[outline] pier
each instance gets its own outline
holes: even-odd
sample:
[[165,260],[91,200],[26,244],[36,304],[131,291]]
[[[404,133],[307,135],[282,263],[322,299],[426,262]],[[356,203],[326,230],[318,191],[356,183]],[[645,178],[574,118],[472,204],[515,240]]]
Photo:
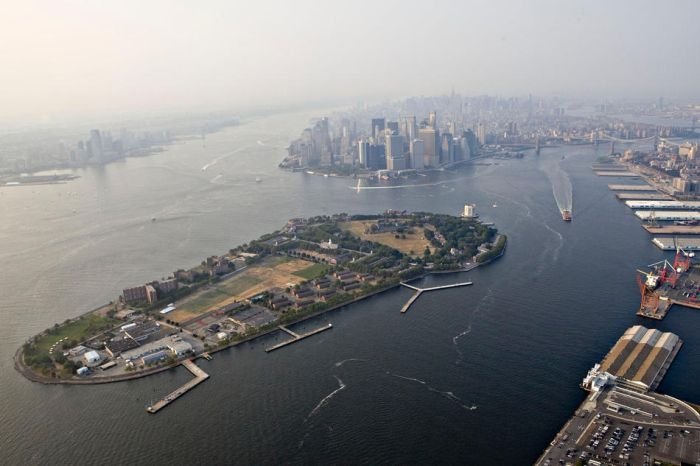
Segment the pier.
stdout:
[[147,412],[154,414],[168,405],[210,377],[210,376],[193,362],[190,360],[183,360],[182,365],[190,371],[195,377],[162,399],[154,403],[147,407]]
[[595,174],[599,176],[606,177],[618,177],[637,178],[641,176],[633,172],[625,171],[612,171],[608,170],[606,171],[596,171]]
[[608,185],[609,190],[618,191],[639,191],[654,192],[658,190],[650,185],[640,185],[636,184],[632,185],[628,184],[612,184]]
[[679,235],[700,235],[700,226],[684,225],[655,226],[647,225],[643,225],[643,228],[648,232],[652,234]]
[[321,327],[306,333],[302,334],[298,334],[285,327],[281,325],[278,327],[279,329],[293,337],[292,339],[277,344],[272,346],[265,349],[266,352],[270,352],[299,341],[306,338],[317,334],[332,328],[332,324],[329,323],[327,326]]
[[620,200],[674,200],[670,195],[662,193],[656,193],[640,191],[634,191],[632,192],[620,192],[616,193],[616,197]]
[[434,291],[444,289],[466,286],[472,285],[472,282],[467,282],[440,286],[425,288],[419,288],[408,284],[404,282],[399,283],[405,287],[414,290],[415,292],[402,308],[400,312],[405,314],[411,306],[420,296],[424,292]]

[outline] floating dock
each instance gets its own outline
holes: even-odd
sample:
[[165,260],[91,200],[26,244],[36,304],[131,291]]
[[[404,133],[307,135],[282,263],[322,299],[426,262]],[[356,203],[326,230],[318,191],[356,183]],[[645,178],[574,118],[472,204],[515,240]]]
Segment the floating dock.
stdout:
[[190,360],[183,360],[182,365],[190,371],[195,377],[195,378],[189,381],[162,399],[154,403],[146,408],[148,412],[154,414],[168,405],[201,383],[209,378],[209,375],[200,368],[193,362]]
[[424,292],[434,291],[438,290],[472,285],[472,282],[467,282],[440,286],[425,288],[419,288],[409,284],[402,282],[400,284],[405,287],[409,288],[415,291],[415,292],[402,308],[400,312],[405,314],[411,306],[420,296]]
[[317,334],[332,328],[332,324],[329,323],[328,325],[311,331],[303,334],[298,334],[292,331],[286,327],[280,325],[278,328],[282,331],[288,334],[294,338],[277,344],[272,346],[265,349],[266,352],[270,352],[281,348],[290,344],[295,343],[301,340]]
[[617,191],[632,191],[641,192],[639,191],[656,192],[657,189],[649,185],[641,185],[636,184],[632,185],[628,184],[611,184],[607,186],[610,190]]

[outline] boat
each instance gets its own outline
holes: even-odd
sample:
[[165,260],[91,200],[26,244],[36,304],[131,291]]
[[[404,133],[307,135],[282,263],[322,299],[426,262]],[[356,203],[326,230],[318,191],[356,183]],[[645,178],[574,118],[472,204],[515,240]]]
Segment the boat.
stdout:
[[562,217],[564,221],[568,222],[572,221],[572,215],[570,210],[563,210],[562,213]]
[[255,182],[258,183],[262,182],[262,179],[260,178],[255,178]]

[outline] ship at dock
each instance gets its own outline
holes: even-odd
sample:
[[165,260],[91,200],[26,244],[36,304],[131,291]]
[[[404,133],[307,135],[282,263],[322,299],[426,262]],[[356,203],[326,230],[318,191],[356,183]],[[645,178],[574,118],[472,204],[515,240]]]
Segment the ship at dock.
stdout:
[[566,222],[571,222],[572,220],[572,214],[570,210],[569,210],[566,209],[561,211],[562,219]]

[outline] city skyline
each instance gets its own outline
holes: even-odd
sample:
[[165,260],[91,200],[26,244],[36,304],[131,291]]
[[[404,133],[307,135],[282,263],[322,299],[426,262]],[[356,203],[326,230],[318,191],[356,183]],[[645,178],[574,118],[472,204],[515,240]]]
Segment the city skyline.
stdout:
[[451,89],[473,95],[484,93],[581,95],[605,97],[696,97],[691,77],[699,70],[692,49],[694,25],[700,6],[694,2],[676,2],[673,9],[652,2],[634,3],[634,21],[630,21],[630,3],[537,1],[523,5],[507,2],[440,2],[433,4],[410,2],[354,3],[352,7],[320,5],[311,1],[298,3],[268,2],[243,6],[211,1],[206,7],[155,1],[144,5],[131,2],[109,3],[32,1],[0,7],[7,24],[0,31],[3,72],[0,82],[0,121],[25,120],[94,114],[197,109],[235,109],[239,111],[277,106],[393,98]]

